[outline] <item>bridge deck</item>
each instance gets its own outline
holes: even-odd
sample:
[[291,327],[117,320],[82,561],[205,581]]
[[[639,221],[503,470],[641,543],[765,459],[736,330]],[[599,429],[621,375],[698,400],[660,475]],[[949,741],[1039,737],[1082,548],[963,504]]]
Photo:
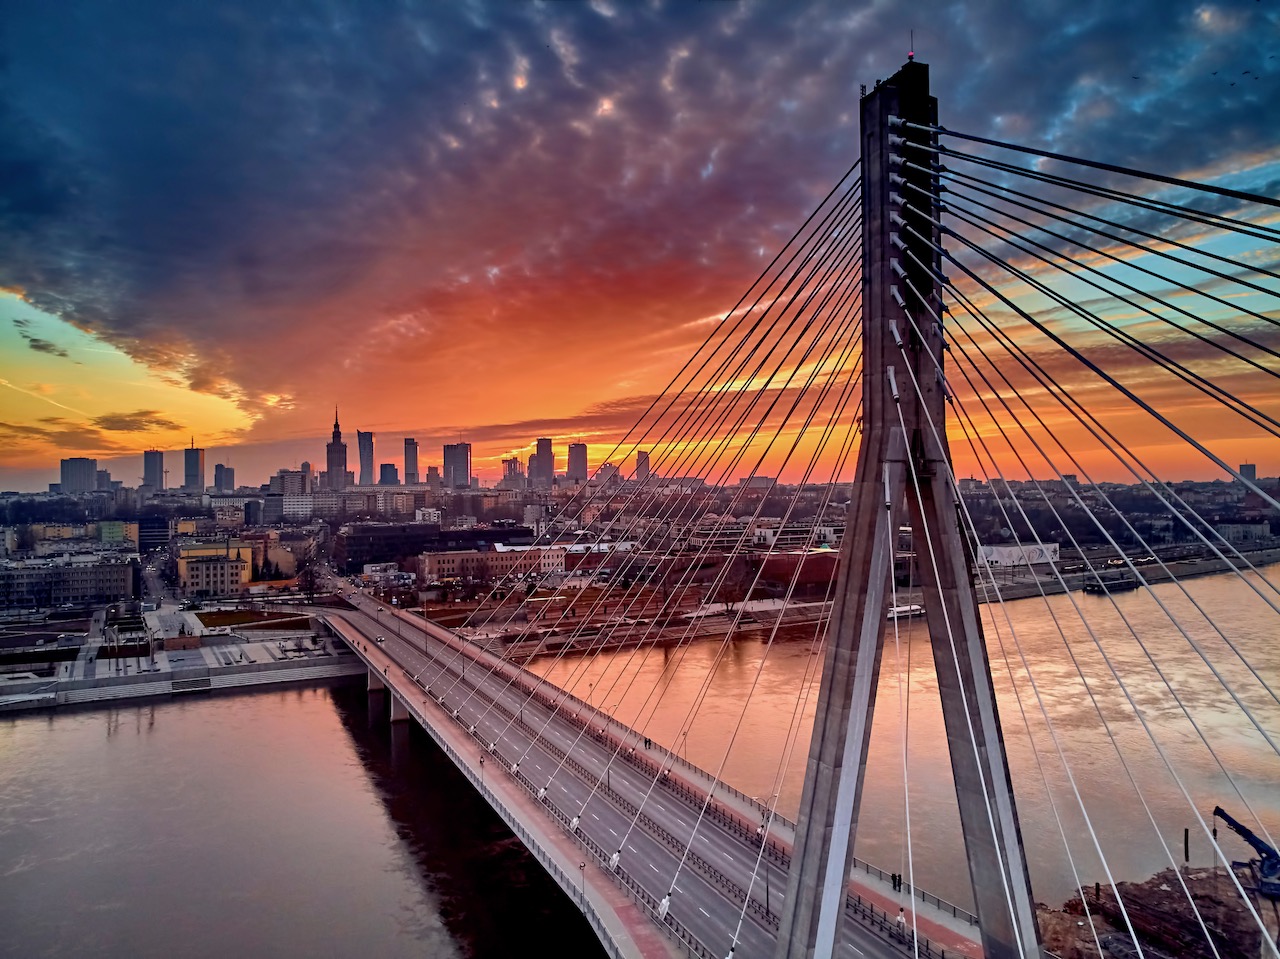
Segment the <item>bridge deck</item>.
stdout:
[[[655,744],[637,752],[622,743],[642,741],[634,732],[532,674],[462,640],[444,628],[372,603],[367,610],[328,619],[404,708],[432,736],[583,911],[610,952],[615,956],[725,955],[737,934],[736,958],[771,956],[790,852],[791,824],[776,820],[763,850],[757,832],[763,807]],[[902,956],[897,896],[886,881],[869,870],[851,884],[841,957]],[[914,917],[922,939],[920,955],[980,955],[967,913],[919,902]],[[655,911],[682,859],[670,911],[663,922]],[[607,861],[625,839],[619,870],[610,872]],[[536,793],[551,783],[541,802]]]

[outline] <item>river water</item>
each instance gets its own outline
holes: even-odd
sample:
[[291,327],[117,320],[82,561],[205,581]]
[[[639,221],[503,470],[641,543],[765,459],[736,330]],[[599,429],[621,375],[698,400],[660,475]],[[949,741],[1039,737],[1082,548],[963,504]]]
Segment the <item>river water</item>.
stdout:
[[[335,685],[18,716],[0,724],[0,956],[380,956],[486,957],[524,954],[532,943],[552,943],[560,955],[600,954],[586,923],[420,730],[387,722],[384,700],[368,700],[362,686]],[[1180,788],[1207,819],[1217,802],[1247,821],[1246,799],[1274,836],[1280,832],[1280,760],[1148,595],[1129,592],[1110,602],[1081,594],[1012,603],[988,625],[989,637],[1011,649],[1012,672],[998,655],[993,667],[1036,898],[1057,906],[1074,885],[1061,833],[1084,882],[1107,881],[1053,740],[1060,746],[1115,879],[1141,880],[1170,863],[1156,838],[1163,835],[1180,863],[1183,827],[1192,827],[1191,861],[1207,864],[1211,851]],[[752,795],[777,798],[780,813],[795,814],[814,705],[813,676],[820,659],[800,630],[769,648],[761,637],[537,663],[537,668]],[[857,853],[888,870],[907,872],[905,800],[909,798],[912,860],[918,885],[965,906],[971,901],[928,645],[918,621],[901,621],[900,642],[888,640],[878,697]],[[1191,581],[1188,590],[1273,689],[1280,681],[1277,615],[1236,579],[1222,576]],[[1272,738],[1280,738],[1280,709],[1204,621],[1188,630]],[[1128,631],[1126,620],[1143,640],[1214,748],[1206,750]],[[1094,635],[1120,675],[1177,776],[1176,782],[1103,662]],[[1166,584],[1156,594],[1187,622],[1195,607]],[[1249,848],[1222,830],[1227,855],[1247,859]],[[1154,830],[1119,758],[1123,756],[1159,828]],[[1073,652],[1097,697],[1096,709],[1069,655]],[[907,784],[903,789],[903,716],[908,719]],[[1054,733],[1038,713],[1033,677]],[[1093,627],[1092,637],[1073,612],[1078,604]],[[1244,796],[1235,795],[1216,754]],[[1032,718],[1023,722],[1015,689]],[[800,742],[784,764],[789,738]]]
[[[1169,610],[1274,742],[1280,742],[1280,706],[1226,645],[1224,635],[1274,691],[1280,689],[1280,616],[1238,577],[1222,575],[1188,580],[1185,595],[1172,583],[1108,598],[1076,593],[983,607],[989,646],[1006,648],[1008,660],[994,653],[992,666],[1033,887],[1037,899],[1057,907],[1072,894],[1076,884],[1067,849],[1083,884],[1108,881],[1097,849],[1102,849],[1115,880],[1143,880],[1171,864],[1160,838],[1183,863],[1183,828],[1190,828],[1191,864],[1209,864],[1213,848],[1192,807],[1208,822],[1216,803],[1250,824],[1246,800],[1273,837],[1280,837],[1280,758],[1170,620]],[[707,641],[681,649],[633,651],[536,663],[532,668],[603,708],[746,793],[766,801],[776,793],[778,813],[793,819],[798,806],[817,692],[815,682],[822,655],[813,652],[812,628],[790,627],[771,648],[763,636],[746,634],[727,644]],[[856,851],[860,857],[891,872],[914,873],[919,886],[966,907],[972,902],[930,648],[921,620],[899,620],[899,639],[886,638]],[[1242,841],[1220,828],[1226,855],[1245,860],[1254,854]],[[1213,749],[1207,749],[1177,703],[1179,698]],[[1178,697],[1168,690],[1136,639],[1140,639]],[[1197,605],[1220,627],[1221,637],[1196,609]],[[910,805],[910,864],[906,826]]]
[[353,957],[506,957],[527,953],[531,942],[555,943],[565,956],[603,955],[586,922],[420,729],[388,724],[384,699],[369,699],[360,683],[30,715],[0,720],[0,956],[23,957]]

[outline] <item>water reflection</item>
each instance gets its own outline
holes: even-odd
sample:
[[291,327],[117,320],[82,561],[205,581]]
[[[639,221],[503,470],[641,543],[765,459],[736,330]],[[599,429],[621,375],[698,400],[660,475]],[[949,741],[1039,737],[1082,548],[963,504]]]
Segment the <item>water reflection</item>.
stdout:
[[385,716],[368,710],[363,687],[338,685],[55,712],[0,720],[0,957],[222,957],[228,955],[429,957],[504,957],[525,952],[530,942],[563,943],[565,955],[600,955],[585,922],[444,758],[417,733],[390,729]]
[[468,957],[505,957],[526,952],[530,943],[545,943],[559,954],[589,957],[604,954],[588,925],[535,860],[416,723],[389,723],[386,693],[368,695],[360,688],[349,687],[334,691],[334,703],[372,787],[418,867],[418,871],[437,898],[441,919]]
[[[1164,611],[1186,621],[1185,631],[1273,738],[1280,738],[1280,706],[1252,674],[1280,683],[1280,645],[1275,644],[1276,613],[1235,577],[1217,576],[1187,582],[1188,599],[1170,584],[1157,587],[1158,603],[1143,590],[1107,599],[1077,593],[983,608],[993,662],[1001,715],[1036,897],[1057,905],[1071,894],[1074,881],[1062,838],[1065,834],[1082,880],[1105,879],[1089,830],[1096,834],[1117,879],[1140,880],[1169,865],[1160,837],[1181,856],[1182,830],[1191,827],[1192,864],[1209,863],[1212,850],[1182,792],[1207,819],[1214,805],[1251,805],[1274,835],[1280,830],[1280,760]],[[714,772],[750,796],[779,795],[778,811],[791,818],[798,805],[815,706],[818,657],[812,654],[812,628],[786,628],[770,650],[759,634],[743,634],[724,652],[710,640],[679,650],[632,651],[535,663],[532,668],[600,705],[618,704],[617,717]],[[858,855],[891,871],[907,871],[906,802],[910,802],[912,856],[919,884],[962,905],[971,900],[930,645],[921,620],[901,620],[898,641],[886,640],[857,846]],[[1138,784],[1158,826],[1153,829],[1131,778]],[[1223,640],[1223,634],[1250,660],[1247,668]],[[1237,797],[1218,762],[1228,770],[1245,798]],[[1244,859],[1250,850],[1228,846],[1228,853]],[[904,741],[909,793],[903,794]],[[1210,753],[1188,716],[1212,746]]]

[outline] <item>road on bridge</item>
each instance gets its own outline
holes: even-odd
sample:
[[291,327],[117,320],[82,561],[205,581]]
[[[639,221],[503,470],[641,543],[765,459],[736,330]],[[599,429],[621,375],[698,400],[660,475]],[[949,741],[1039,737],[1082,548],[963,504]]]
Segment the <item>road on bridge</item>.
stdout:
[[[436,702],[473,737],[493,776],[516,776],[539,797],[547,813],[588,848],[606,871],[611,855],[620,853],[615,875],[645,902],[657,922],[656,905],[672,891],[666,924],[691,936],[710,955],[762,959],[772,956],[787,877],[785,869],[763,854],[754,830],[733,816],[700,814],[705,799],[644,755],[642,735],[631,734],[640,752],[609,733],[620,725],[537,677],[480,650],[437,625],[380,605],[374,598],[353,596],[358,612],[341,615],[365,637],[361,654],[386,660],[384,681],[403,697]],[[899,928],[889,916],[874,914],[880,933],[873,933],[857,918],[858,901],[850,900],[840,955],[852,959],[892,959],[910,951],[888,941]]]

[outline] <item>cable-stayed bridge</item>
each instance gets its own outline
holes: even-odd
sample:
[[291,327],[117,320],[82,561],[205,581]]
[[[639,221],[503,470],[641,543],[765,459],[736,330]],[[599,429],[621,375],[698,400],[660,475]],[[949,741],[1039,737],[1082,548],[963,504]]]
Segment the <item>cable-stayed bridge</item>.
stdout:
[[[1280,202],[1237,187],[1280,175],[1280,160],[1185,180],[971,135],[941,127],[924,64],[912,63],[862,97],[862,155],[609,454],[609,463],[556,516],[544,544],[515,565],[457,632],[375,605],[332,623],[369,662],[371,683],[392,689],[392,719],[419,719],[580,905],[612,954],[728,956],[1042,955],[1043,946],[1018,803],[1032,794],[1056,832],[1092,955],[1233,955],[1241,948],[1222,915],[1244,916],[1251,953],[1276,956],[1277,912],[1267,879],[1280,809],[1279,578],[1263,566],[1280,524],[1280,491],[1241,461],[1280,461]],[[921,820],[920,751],[953,783],[974,915],[920,889],[916,850],[940,824]],[[1105,767],[1170,870],[1168,924],[1123,886],[1115,871],[1094,778]],[[885,789],[873,728],[891,728],[901,866],[881,872],[853,857],[870,790]],[[758,749],[751,704],[767,696],[778,749],[755,797],[726,783],[734,756]],[[1220,904],[1207,909],[1167,822],[1170,803],[1214,863]],[[913,652],[931,660],[940,750],[912,727]],[[566,578],[551,558],[555,533],[577,528],[595,574]],[[753,629],[762,654],[728,699],[716,693],[744,629]],[[814,653],[789,689],[770,689],[769,657],[802,643]],[[1230,603],[1217,608],[1189,576],[1210,571],[1231,579]],[[680,699],[674,681],[694,644],[714,650]],[[1236,812],[1254,847],[1215,827],[1218,801]],[[710,762],[688,762],[688,738],[715,734]],[[1208,469],[1223,481],[1207,492],[1169,477]],[[1029,783],[1011,776],[1008,750],[1031,756]],[[1216,799],[1189,783],[1189,765],[1209,769]],[[1072,698],[1069,732],[1053,699]],[[1072,753],[1080,728],[1094,748]]]

